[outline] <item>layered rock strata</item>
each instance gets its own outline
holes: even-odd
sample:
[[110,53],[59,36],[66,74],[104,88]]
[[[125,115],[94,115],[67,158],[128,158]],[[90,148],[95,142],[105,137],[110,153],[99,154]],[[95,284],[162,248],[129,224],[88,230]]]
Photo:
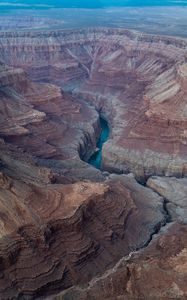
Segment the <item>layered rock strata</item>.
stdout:
[[121,29],[111,29],[100,28],[84,30],[64,31],[17,32],[13,33],[9,32],[0,33],[0,59],[9,65],[23,67],[33,80],[54,83],[72,91],[76,95],[88,102],[102,112],[108,118],[112,129],[110,139],[103,147],[103,168],[110,171],[127,172],[133,172],[139,180],[153,175],[186,176],[187,164],[186,150],[187,144],[186,126],[187,122],[186,106],[187,92],[186,88],[187,72],[186,62],[187,52],[187,41],[183,39],[148,35]]
[[[48,169],[47,173],[52,173],[53,181],[63,181],[66,173],[66,179],[77,180],[77,178],[86,178],[102,180],[102,176],[99,172],[82,161],[80,158],[87,160],[93,152],[95,147],[97,138],[100,132],[99,116],[95,109],[86,105],[80,100],[75,100],[72,96],[62,92],[59,87],[49,84],[36,84],[28,80],[25,73],[22,69],[13,69],[2,64],[0,65],[0,112],[1,116],[0,123],[0,135],[1,139],[0,143],[1,157],[4,172],[18,178],[22,175],[33,171],[38,166],[44,169]],[[27,167],[28,161],[30,165],[34,165],[33,168]],[[35,180],[33,175],[31,180]],[[22,170],[20,174],[19,168]]]
[[116,262],[123,256],[134,250],[141,248],[146,245],[153,233],[166,223],[166,216],[163,209],[163,199],[149,189],[142,187],[132,178],[120,176],[114,177],[104,183],[79,182],[74,184],[62,185],[49,184],[44,186],[24,183],[20,181],[15,181],[0,173],[0,207],[1,213],[0,232],[1,236],[0,241],[0,268],[1,272],[0,281],[0,299],[33,299],[53,293],[79,283],[84,283]]
[[[181,177],[186,175],[187,154],[186,149],[186,91],[187,69],[186,65],[187,41],[178,39],[146,35],[130,31],[100,28],[86,30],[0,33],[0,215],[0,299],[41,299],[64,290],[56,299],[117,299],[186,298],[186,203],[187,195],[185,178],[181,179],[153,176],[148,179],[146,188],[137,183],[133,176],[144,181],[151,175],[169,175]],[[103,174],[86,163],[94,151],[100,131],[99,115],[108,119],[111,131],[110,138],[103,148],[103,169],[123,173],[132,171],[134,175],[115,175]]]
[[107,271],[103,276],[94,278],[87,287],[75,287],[68,290],[63,293],[48,299],[58,300],[67,299],[71,300],[78,299],[82,300],[91,299],[96,300],[105,299],[109,300],[138,299],[186,299],[187,295],[187,289],[186,285],[187,275],[187,228],[183,225],[174,225],[169,227],[163,236],[156,238],[146,250],[139,253],[133,253],[129,256],[124,258],[113,268]]

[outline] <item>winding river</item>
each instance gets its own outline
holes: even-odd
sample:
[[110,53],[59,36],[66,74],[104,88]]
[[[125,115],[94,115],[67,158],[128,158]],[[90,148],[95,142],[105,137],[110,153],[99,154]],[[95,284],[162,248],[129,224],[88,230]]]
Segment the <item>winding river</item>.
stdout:
[[100,169],[101,169],[102,157],[102,148],[104,143],[108,140],[110,132],[109,126],[107,121],[101,117],[100,116],[101,133],[97,143],[97,149],[98,149],[91,157],[88,162],[90,164],[94,166],[95,168]]

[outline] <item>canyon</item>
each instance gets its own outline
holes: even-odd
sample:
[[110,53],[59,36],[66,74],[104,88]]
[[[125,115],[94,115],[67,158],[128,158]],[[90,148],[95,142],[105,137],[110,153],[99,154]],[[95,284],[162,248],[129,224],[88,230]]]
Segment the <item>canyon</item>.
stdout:
[[123,29],[97,28],[71,30],[0,31],[0,195],[0,299],[101,299],[170,299],[174,298],[186,299],[187,295],[186,283],[187,277],[187,178],[187,40],[173,37],[151,35]]
[[[186,61],[187,45],[185,40],[147,35],[123,30],[104,29],[50,32],[46,31],[42,32],[0,33],[0,60],[7,65],[18,68],[23,68],[32,81],[54,84],[59,86],[64,90],[72,94],[71,96],[85,102],[94,107],[93,111],[100,111],[107,119],[112,128],[110,138],[103,148],[103,166],[104,170],[127,173],[132,172],[141,180],[152,175],[186,176],[186,145],[187,141],[186,128],[187,115],[186,110],[186,76],[187,68]],[[36,108],[44,109],[40,105],[36,104]],[[85,153],[80,153],[83,158]],[[88,116],[88,112],[83,114]]]

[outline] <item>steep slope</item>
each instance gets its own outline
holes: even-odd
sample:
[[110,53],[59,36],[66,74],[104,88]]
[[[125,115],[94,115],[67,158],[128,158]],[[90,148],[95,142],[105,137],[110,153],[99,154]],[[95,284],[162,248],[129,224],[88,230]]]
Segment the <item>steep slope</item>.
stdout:
[[186,106],[187,92],[186,88],[187,72],[186,62],[187,48],[187,41],[181,39],[148,35],[121,29],[95,29],[68,31],[58,31],[0,33],[0,59],[9,65],[23,67],[34,81],[39,81],[53,83],[72,91],[75,95],[89,103],[104,114],[108,118],[112,130],[110,139],[103,147],[103,168],[110,171],[127,172],[134,172],[139,179],[144,179],[151,175],[164,175],[185,176],[187,167],[186,147],[187,143],[186,127],[187,121]]
[[169,178],[165,177],[152,177],[147,181],[147,185],[151,188],[166,199],[167,203],[166,205],[169,213],[173,221],[174,220],[186,224],[187,224],[187,180],[186,178],[178,179],[173,177]]
[[[1,64],[0,77],[0,113],[1,117],[0,124],[0,136],[2,140],[0,147],[1,153],[1,160],[4,166],[4,172],[8,171],[11,167],[11,176],[15,173],[15,177],[20,177],[19,170],[16,172],[16,156],[19,160],[28,161],[28,156],[34,165],[51,169],[48,171],[54,173],[53,177],[53,181],[64,181],[64,174],[69,173],[65,180],[67,181],[69,176],[73,180],[77,180],[77,178],[96,178],[101,181],[102,177],[98,171],[92,168],[81,160],[79,156],[86,159],[90,157],[96,144],[96,140],[100,130],[98,114],[94,108],[85,105],[79,100],[75,101],[71,96],[61,92],[61,89],[53,85],[41,85],[35,84],[28,80],[25,73],[20,69],[13,69]],[[26,172],[32,172],[30,168],[26,168]],[[18,162],[20,167],[22,165]]]
[[0,208],[1,212],[0,231],[1,236],[0,241],[0,268],[1,272],[0,283],[0,299],[26,299],[33,299],[50,294],[69,287],[74,284],[86,282],[95,275],[100,273],[131,251],[143,247],[149,240],[151,235],[166,222],[163,207],[163,199],[151,191],[137,184],[134,179],[123,176],[114,178],[105,183],[82,182],[66,185],[41,185],[29,184],[13,180],[1,174],[0,187]]
[[187,275],[186,268],[187,270],[187,228],[183,225],[174,225],[169,227],[163,236],[155,238],[149,247],[144,251],[137,253],[132,253],[132,255],[124,258],[113,268],[106,272],[103,276],[94,278],[89,284],[88,287],[76,287],[68,290],[63,293],[48,299],[53,299],[57,300],[68,299],[72,300],[77,299],[83,300],[90,299],[96,300],[105,299],[109,300],[126,299],[180,299],[182,300],[187,298],[187,289],[186,285]]
[[[186,218],[185,214],[187,194],[186,187],[186,179],[181,179],[152,176],[147,182],[147,186],[140,185],[133,176],[143,181],[150,175],[159,175],[186,176],[187,169],[186,134],[186,90],[187,70],[186,64],[187,44],[186,40],[146,35],[124,30],[102,29],[44,32],[39,31],[14,33],[8,32],[0,33],[0,221],[0,299],[40,299],[65,290],[57,299],[120,299],[172,298],[186,299]],[[103,145],[103,169],[123,173],[132,171],[134,175],[115,175],[97,170],[86,163],[95,150],[97,140],[101,130],[99,120],[100,115],[107,119],[111,130],[110,139]]]
[[[164,200],[150,190],[141,186],[131,177],[113,176],[105,182],[101,173],[82,161],[79,156],[89,156],[93,151],[99,131],[98,114],[94,107],[90,106],[66,93],[62,93],[59,87],[49,84],[40,84],[31,82],[23,70],[9,67],[1,63],[0,72],[0,108],[1,117],[0,145],[1,157],[0,171],[0,261],[0,299],[22,298],[33,299],[59,291],[78,283],[88,282],[93,276],[102,272],[132,250],[143,247],[149,241],[152,234],[166,223],[166,215],[164,209]],[[80,181],[80,178],[87,178],[87,181]],[[93,181],[103,181],[103,183],[97,183]]]

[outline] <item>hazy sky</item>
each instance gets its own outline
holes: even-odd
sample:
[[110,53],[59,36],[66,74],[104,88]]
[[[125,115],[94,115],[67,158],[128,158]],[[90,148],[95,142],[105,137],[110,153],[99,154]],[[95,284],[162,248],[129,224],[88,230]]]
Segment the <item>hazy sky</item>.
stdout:
[[0,0],[0,6],[2,10],[2,8],[11,7],[18,8],[22,7],[29,8],[32,6],[40,7],[41,6],[46,7],[46,8],[51,6],[54,7],[78,7],[97,8],[101,7],[118,6],[152,6],[156,5],[163,6],[172,5],[187,6],[187,0],[4,0]]

